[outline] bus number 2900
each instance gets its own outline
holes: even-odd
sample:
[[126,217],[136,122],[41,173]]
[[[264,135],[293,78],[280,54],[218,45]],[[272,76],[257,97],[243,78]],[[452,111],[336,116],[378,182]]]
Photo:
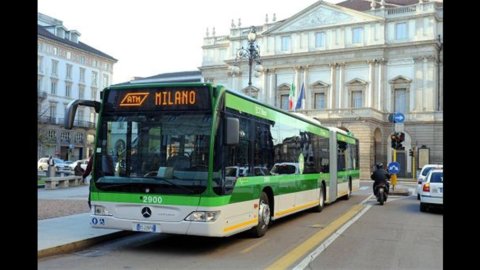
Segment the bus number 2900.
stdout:
[[161,196],[143,196],[142,200],[144,204],[145,203],[149,203],[160,204],[162,203],[162,199]]

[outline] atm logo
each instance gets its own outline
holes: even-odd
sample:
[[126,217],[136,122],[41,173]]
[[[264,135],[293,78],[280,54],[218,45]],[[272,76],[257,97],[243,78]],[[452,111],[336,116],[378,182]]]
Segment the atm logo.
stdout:
[[144,92],[138,92],[136,93],[130,93],[126,94],[122,101],[121,100],[120,106],[141,106],[146,99],[149,94],[150,93]]

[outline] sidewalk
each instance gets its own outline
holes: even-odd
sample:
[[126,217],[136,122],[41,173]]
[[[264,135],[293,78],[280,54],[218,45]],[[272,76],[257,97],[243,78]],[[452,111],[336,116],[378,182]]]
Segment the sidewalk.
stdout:
[[38,233],[37,254],[38,258],[63,253],[71,252],[89,247],[99,242],[116,237],[126,232],[116,230],[106,229],[95,229],[90,226],[90,213],[82,213],[84,214],[79,214],[42,220],[38,220]]

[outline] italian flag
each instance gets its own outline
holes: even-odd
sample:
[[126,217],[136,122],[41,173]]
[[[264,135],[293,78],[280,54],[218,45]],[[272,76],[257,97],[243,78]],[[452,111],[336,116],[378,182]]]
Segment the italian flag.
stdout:
[[289,111],[294,110],[295,94],[295,86],[293,82],[291,85],[291,88],[289,94]]

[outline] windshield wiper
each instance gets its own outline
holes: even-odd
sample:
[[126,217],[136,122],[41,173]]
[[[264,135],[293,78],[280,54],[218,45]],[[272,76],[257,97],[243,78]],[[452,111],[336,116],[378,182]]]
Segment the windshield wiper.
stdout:
[[171,186],[173,186],[188,192],[191,193],[193,193],[193,191],[181,185],[179,185],[165,178],[160,177],[156,176],[155,176],[144,177],[146,178],[151,178],[151,179],[163,181],[167,183]]

